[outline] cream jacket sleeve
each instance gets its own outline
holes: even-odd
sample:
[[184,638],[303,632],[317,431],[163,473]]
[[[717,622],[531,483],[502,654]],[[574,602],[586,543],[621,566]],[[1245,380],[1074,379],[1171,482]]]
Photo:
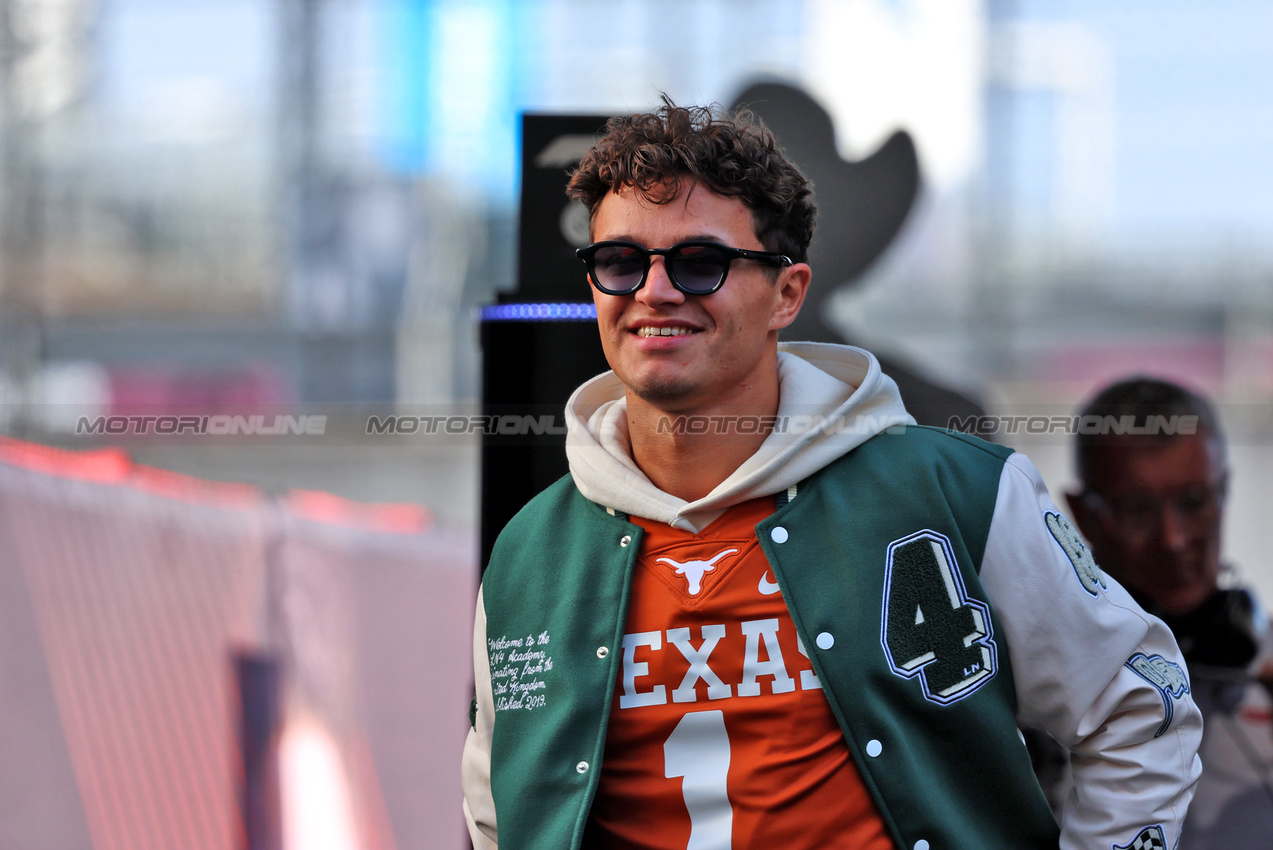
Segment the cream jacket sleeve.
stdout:
[[1005,635],[1018,699],[1018,718],[1021,725],[1044,730],[1069,751],[1074,785],[1063,807],[1061,849],[1074,850],[1156,845],[1144,840],[1159,829],[1165,847],[1175,847],[1200,771],[1201,716],[1190,695],[1184,663],[1171,631],[1159,620],[1143,611],[1119,584],[1099,571],[1081,538],[1053,503],[1038,473],[1026,457],[1015,453],[1005,463],[980,578]]
[[474,850],[494,850],[498,847],[495,810],[491,789],[491,744],[495,713],[486,640],[486,622],[482,592],[479,588],[475,617],[473,649],[476,693],[476,710],[473,726],[465,743],[461,766],[461,778],[464,798],[463,809]]

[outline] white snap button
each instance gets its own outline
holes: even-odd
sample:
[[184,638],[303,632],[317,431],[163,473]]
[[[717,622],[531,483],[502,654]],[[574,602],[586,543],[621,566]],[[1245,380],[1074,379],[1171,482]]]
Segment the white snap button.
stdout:
[[920,839],[922,840],[916,842],[914,846],[914,850],[930,850],[930,845],[928,841]]
[[874,758],[878,757],[882,752],[882,743],[874,738],[867,743],[865,751],[869,757]]
[[821,632],[816,638],[816,643],[819,648],[825,650],[830,650],[834,645],[835,641],[834,636],[827,632]]
[[632,539],[630,535],[626,535],[621,538],[620,543],[620,547],[627,547],[631,543]]
[[609,653],[609,649],[605,646],[601,646],[596,650],[596,654],[598,658],[603,659],[607,657]]
[[582,774],[586,773],[590,767],[586,761],[581,761],[576,765],[576,769],[577,773]]
[[771,539],[776,543],[781,544],[786,542],[789,538],[788,531],[783,527],[779,526],[773,528],[771,532]]

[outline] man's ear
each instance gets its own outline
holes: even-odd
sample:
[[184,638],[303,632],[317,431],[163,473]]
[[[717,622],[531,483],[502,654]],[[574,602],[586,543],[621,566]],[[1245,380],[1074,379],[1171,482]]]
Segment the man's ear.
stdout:
[[777,302],[768,329],[774,331],[787,327],[795,320],[805,299],[811,279],[811,267],[805,263],[797,263],[781,270],[775,285]]

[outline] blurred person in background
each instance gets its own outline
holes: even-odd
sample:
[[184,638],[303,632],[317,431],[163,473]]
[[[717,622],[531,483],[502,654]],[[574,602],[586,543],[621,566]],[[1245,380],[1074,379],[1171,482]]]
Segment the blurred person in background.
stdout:
[[[763,127],[746,115],[665,104],[657,112],[615,118],[570,180],[569,193],[589,207],[592,244],[582,249],[609,371],[581,385],[567,405],[569,475],[534,498],[499,535],[479,593],[474,634],[475,698],[462,767],[464,810],[475,847],[700,850],[1166,849],[1175,846],[1200,767],[1195,752],[1202,731],[1172,634],[1097,569],[1082,539],[1054,505],[1031,462],[1013,450],[945,429],[917,427],[873,355],[853,346],[777,341],[801,308],[812,274],[807,258],[816,212],[809,183]],[[1034,776],[1017,725],[1038,725],[1074,751],[1075,792],[1058,826]]]
[[1193,696],[1206,719],[1201,753],[1204,769],[1186,824],[1179,850],[1266,850],[1273,845],[1273,632],[1254,592],[1238,582],[1233,570],[1222,563],[1221,531],[1229,476],[1225,436],[1212,406],[1200,396],[1176,384],[1149,377],[1133,377],[1103,388],[1082,410],[1075,454],[1080,491],[1066,495],[1074,520],[1087,539],[1098,565],[1123,585],[1146,610],[1162,618],[1176,636],[1187,663]]

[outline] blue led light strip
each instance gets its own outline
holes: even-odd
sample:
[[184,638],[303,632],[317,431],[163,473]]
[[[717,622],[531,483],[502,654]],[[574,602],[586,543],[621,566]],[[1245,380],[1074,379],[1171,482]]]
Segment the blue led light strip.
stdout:
[[525,322],[570,320],[577,321],[596,321],[596,306],[591,303],[511,303],[507,304],[484,306],[481,310],[481,321],[520,321]]

